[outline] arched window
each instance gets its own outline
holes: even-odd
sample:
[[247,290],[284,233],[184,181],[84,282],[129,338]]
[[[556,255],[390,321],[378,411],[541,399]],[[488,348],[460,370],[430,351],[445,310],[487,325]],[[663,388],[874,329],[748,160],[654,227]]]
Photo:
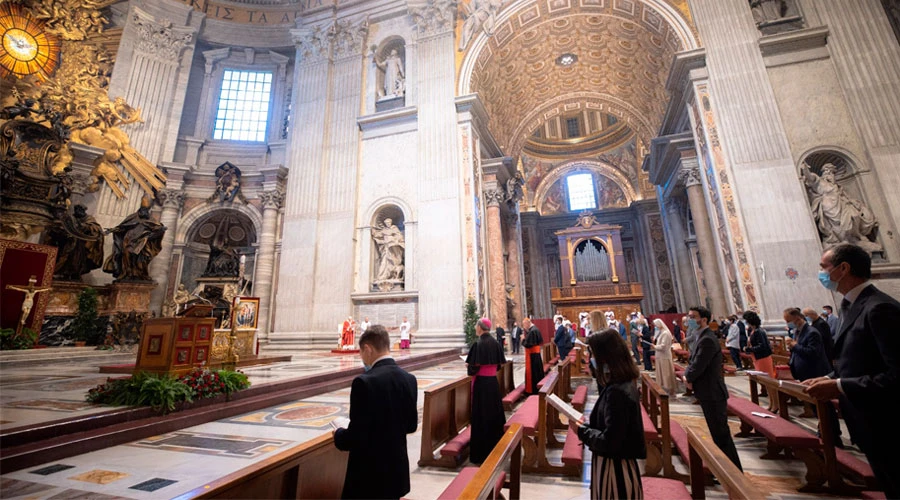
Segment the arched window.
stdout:
[[592,174],[583,172],[572,174],[566,177],[566,185],[570,211],[574,211],[597,208],[595,185]]

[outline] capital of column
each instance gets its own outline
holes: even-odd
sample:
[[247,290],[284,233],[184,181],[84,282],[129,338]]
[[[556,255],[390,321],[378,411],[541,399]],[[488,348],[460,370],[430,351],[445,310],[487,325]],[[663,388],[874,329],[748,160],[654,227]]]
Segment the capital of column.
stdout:
[[157,199],[164,210],[169,209],[179,210],[183,207],[185,199],[185,194],[183,190],[169,189],[162,189],[157,192]]
[[280,190],[271,190],[262,192],[259,194],[259,198],[262,205],[263,209],[267,209],[272,208],[277,210],[283,206],[285,194]]
[[408,9],[409,13],[417,27],[417,31],[419,35],[428,36],[451,31],[455,27],[455,23],[457,10],[457,0],[411,0],[408,4]]
[[505,194],[501,188],[497,187],[498,188],[488,188],[484,190],[484,197],[487,207],[495,206],[499,207],[500,203],[504,202],[506,198]]
[[322,62],[328,59],[330,47],[329,28],[327,24],[322,23],[309,27],[291,30],[292,39],[297,49],[298,61],[301,65],[310,65]]
[[132,15],[132,22],[138,34],[138,40],[136,46],[137,50],[147,55],[171,62],[177,62],[182,50],[192,44],[194,40],[195,30],[189,27],[176,27],[168,20],[159,22],[147,14],[135,9]]
[[361,56],[369,28],[367,20],[363,20],[355,25],[348,19],[344,19],[335,21],[328,33],[328,38],[332,41],[334,48],[334,56],[336,59],[354,56]]
[[699,166],[696,161],[688,163],[684,161],[678,175],[682,183],[687,187],[701,184],[701,176]]

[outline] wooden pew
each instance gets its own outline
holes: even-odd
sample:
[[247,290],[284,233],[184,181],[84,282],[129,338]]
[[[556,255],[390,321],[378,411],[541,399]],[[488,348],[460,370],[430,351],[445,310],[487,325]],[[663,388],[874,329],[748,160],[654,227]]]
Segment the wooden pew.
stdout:
[[[472,384],[471,377],[464,376],[425,391],[423,412],[421,445],[419,466],[438,466],[455,468],[468,457],[469,426],[471,410],[471,392]],[[434,457],[435,451],[443,446],[447,449],[442,449],[439,458]]]
[[[874,474],[866,463],[846,452],[841,451],[836,448],[834,440],[834,422],[829,418],[822,418],[828,413],[831,402],[817,400],[808,395],[797,382],[791,383],[774,380],[769,377],[751,374],[749,378],[750,382],[751,398],[758,391],[757,384],[766,386],[771,397],[773,393],[777,394],[779,416],[791,422],[788,404],[790,398],[794,398],[804,403],[815,407],[818,416],[820,440],[822,444],[822,458],[824,462],[824,475],[827,482],[829,491],[846,494],[857,495],[863,488],[872,489],[878,488]],[[862,484],[856,485],[845,482],[841,473],[843,471]]]
[[501,397],[505,396],[515,389],[514,380],[514,369],[513,362],[510,360],[501,365],[497,373],[497,377],[500,388]]
[[571,368],[570,370],[571,360],[567,358],[556,365],[558,378],[558,383],[557,396],[561,398],[563,401],[570,402],[570,393],[572,392],[571,383]]
[[[504,482],[504,487],[509,489],[508,499],[513,500],[519,500],[521,492],[522,455],[523,427],[519,424],[512,424],[474,475],[465,485],[458,495],[450,494],[446,496],[442,494],[440,498],[477,499],[483,499],[496,498],[496,485],[501,477],[505,475],[503,465],[509,460],[510,468],[508,480]],[[451,489],[456,481],[455,479],[444,493]]]
[[332,432],[320,436],[290,448],[267,459],[253,464],[176,497],[178,500],[218,498],[291,499],[316,499],[339,498],[342,491],[349,454],[338,450],[334,445]]
[[766,498],[761,488],[757,486],[739,469],[732,462],[715,444],[707,431],[699,427],[691,426],[686,426],[690,453],[690,478],[692,499],[705,499],[706,472],[704,466],[713,474],[725,490],[730,499],[741,500],[762,500]]
[[669,394],[656,381],[651,378],[649,373],[641,373],[641,396],[642,402],[659,437],[653,444],[647,442],[647,458],[645,475],[656,475],[661,469],[664,477],[687,481],[685,475],[679,473],[674,469],[672,454],[673,441],[671,431],[671,422],[669,410]]

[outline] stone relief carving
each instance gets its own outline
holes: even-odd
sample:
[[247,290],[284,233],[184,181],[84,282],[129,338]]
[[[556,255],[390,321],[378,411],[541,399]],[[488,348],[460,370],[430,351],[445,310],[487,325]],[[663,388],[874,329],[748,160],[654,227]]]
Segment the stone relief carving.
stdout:
[[453,30],[455,23],[455,17],[457,9],[457,4],[456,0],[410,0],[408,4],[409,13],[417,26],[418,32],[422,35],[432,35]]
[[388,99],[405,95],[405,86],[406,88],[404,63],[396,49],[391,49],[390,53],[381,61],[377,61],[377,55],[373,53],[372,57],[375,65],[383,73],[383,83],[382,88],[379,92],[379,98]]
[[695,166],[687,167],[683,166],[679,172],[680,179],[685,187],[689,187],[701,184],[701,180],[699,167]]
[[158,23],[135,12],[132,17],[133,23],[139,34],[137,50],[165,61],[176,62],[182,50],[192,43],[194,34],[192,29],[173,27],[171,22]]
[[342,19],[334,22],[328,33],[328,38],[334,43],[334,57],[339,58],[357,55],[361,54],[363,49],[363,43],[368,33],[369,26],[366,19],[355,25],[349,19]]
[[515,175],[507,180],[506,185],[506,201],[511,208],[524,198],[524,191],[523,189],[525,181],[522,175],[519,171],[516,171]]
[[247,204],[247,200],[241,192],[241,178],[242,174],[239,168],[229,162],[226,162],[216,168],[215,174],[217,179],[215,192],[207,200],[208,202],[217,201],[221,203],[228,202],[233,202],[238,199]]
[[372,231],[372,235],[377,251],[376,267],[373,284],[376,290],[381,291],[403,290],[405,241],[403,234],[390,218],[385,218],[382,224],[376,226]]
[[259,198],[263,208],[271,208],[280,209],[283,205],[285,196],[284,192],[277,190],[265,191],[260,193]]
[[484,196],[485,202],[487,206],[499,206],[500,203],[506,200],[507,196],[503,189],[498,187],[493,189],[489,188],[484,190]]
[[479,29],[483,30],[486,36],[492,36],[494,28],[496,24],[496,16],[500,9],[502,4],[502,0],[472,0],[468,3],[461,3],[460,6],[464,20],[459,40],[458,51],[464,51]]
[[172,208],[179,210],[183,207],[185,199],[185,194],[183,190],[169,189],[163,189],[157,192],[157,201],[165,208]]
[[811,171],[808,165],[804,163],[801,167],[800,172],[808,193],[810,204],[822,241],[826,248],[845,242],[857,244],[871,253],[883,250],[883,246],[874,241],[878,224],[876,218],[864,202],[850,197],[836,181],[834,164],[827,163],[822,167],[820,176]]
[[766,34],[776,33],[793,29],[802,28],[802,20],[795,2],[795,0],[749,0],[749,4],[751,9],[754,20],[758,28]]
[[330,40],[328,30],[321,25],[315,25],[310,28],[305,28],[292,31],[293,40],[297,49],[301,55],[301,64],[313,64],[324,61],[329,56]]

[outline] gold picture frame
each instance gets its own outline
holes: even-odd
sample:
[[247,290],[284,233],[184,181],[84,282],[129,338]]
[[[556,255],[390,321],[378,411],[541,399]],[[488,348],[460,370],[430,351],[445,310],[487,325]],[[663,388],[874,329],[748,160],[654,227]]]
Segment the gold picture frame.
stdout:
[[234,310],[234,316],[232,320],[235,324],[235,329],[240,330],[254,330],[257,328],[259,316],[259,305],[260,299],[257,297],[235,297],[236,304]]

